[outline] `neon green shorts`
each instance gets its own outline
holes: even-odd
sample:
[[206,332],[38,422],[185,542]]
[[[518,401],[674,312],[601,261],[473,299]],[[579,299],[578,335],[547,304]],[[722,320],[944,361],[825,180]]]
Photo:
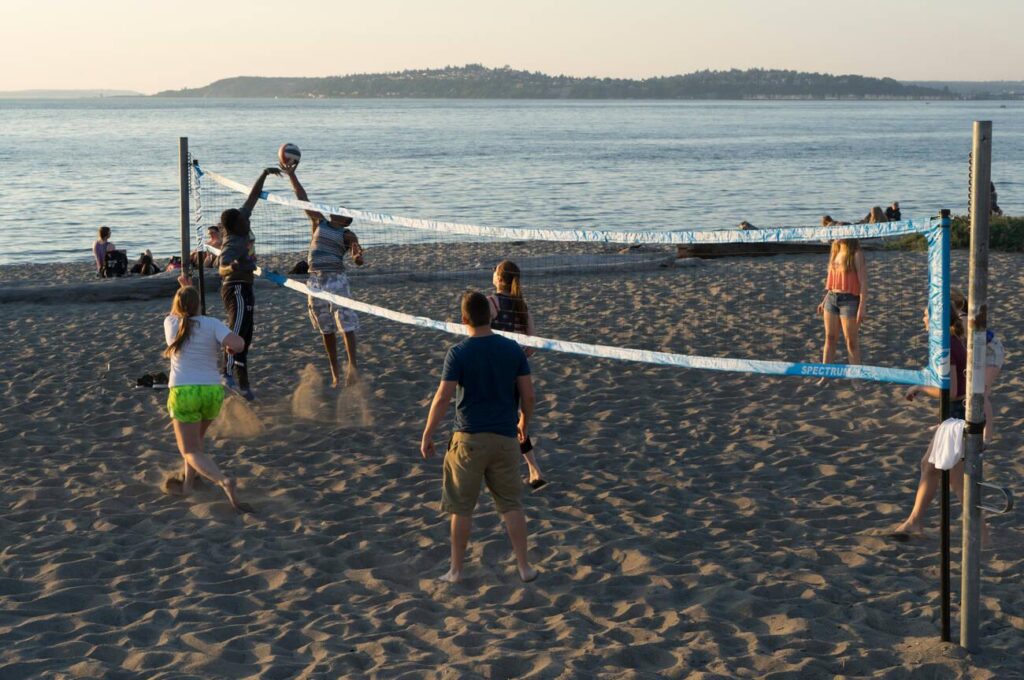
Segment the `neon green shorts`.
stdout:
[[224,397],[224,388],[220,385],[187,385],[172,387],[169,391],[167,406],[168,412],[173,419],[181,422],[190,423],[214,420],[219,414]]

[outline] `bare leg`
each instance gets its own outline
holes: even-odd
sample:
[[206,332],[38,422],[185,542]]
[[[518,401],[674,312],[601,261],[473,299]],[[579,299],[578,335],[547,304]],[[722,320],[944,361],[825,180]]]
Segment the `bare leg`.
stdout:
[[861,348],[859,342],[859,324],[855,318],[848,318],[842,317],[841,322],[843,333],[846,343],[848,355],[848,364],[857,365],[861,364]]
[[240,512],[253,512],[252,507],[239,501],[235,493],[235,482],[224,475],[214,461],[203,452],[203,444],[201,434],[205,429],[202,423],[184,423],[173,419],[174,428],[180,451],[187,465],[191,467],[194,471],[218,485],[224,490],[233,507]]
[[940,471],[927,461],[927,450],[920,463],[921,475],[913,509],[908,518],[895,529],[896,533],[920,534],[924,532],[922,520],[924,514],[934,497],[938,487],[940,476]]
[[332,379],[331,387],[337,387],[340,382],[337,352],[337,338],[335,333],[326,333],[322,335],[323,341],[329,360]]
[[348,362],[346,370],[345,385],[350,386],[358,381],[357,348],[356,335],[354,331],[346,331],[343,336]]
[[527,551],[527,533],[525,516],[521,510],[514,510],[501,514],[513,548],[521,580],[528,583],[537,577],[537,572],[530,566]]
[[986,446],[990,444],[995,434],[993,409],[990,395],[991,389],[1000,373],[1000,368],[992,366],[986,366],[986,378],[984,398],[984,412],[986,424],[984,429],[983,440]]
[[[822,355],[822,363],[827,364],[835,363],[834,362],[839,331],[839,322],[837,316],[826,311],[823,314],[825,337]],[[824,376],[815,383],[818,385],[823,385],[828,381]]]
[[451,583],[457,583],[461,578],[462,567],[470,533],[472,521],[472,516],[467,516],[452,514],[450,520],[451,560],[450,569],[445,575],[441,576],[439,580]]

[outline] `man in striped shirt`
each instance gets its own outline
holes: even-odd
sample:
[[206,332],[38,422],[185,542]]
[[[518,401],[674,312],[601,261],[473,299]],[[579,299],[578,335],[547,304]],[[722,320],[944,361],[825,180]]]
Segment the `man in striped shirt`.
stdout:
[[[332,214],[326,217],[320,212],[309,210],[305,212],[312,223],[312,236],[308,256],[309,278],[307,284],[310,290],[328,292],[344,297],[351,297],[350,289],[344,261],[345,253],[350,253],[355,264],[360,267],[363,263],[363,251],[355,233],[346,228],[353,222],[350,218]],[[311,296],[308,300],[309,315],[314,328],[322,334],[323,341],[329,360],[332,378],[332,388],[340,384],[340,372],[337,354],[337,330],[342,330],[348,363],[345,375],[345,386],[351,385],[358,380],[356,344],[356,333],[359,329],[359,319],[355,312],[332,302]],[[288,177],[297,198],[302,201],[309,201],[306,192],[295,174],[295,166],[281,166]]]

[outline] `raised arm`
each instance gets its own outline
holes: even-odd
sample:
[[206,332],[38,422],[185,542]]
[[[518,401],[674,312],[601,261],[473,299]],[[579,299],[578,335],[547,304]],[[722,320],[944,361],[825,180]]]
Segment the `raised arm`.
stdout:
[[268,175],[280,175],[281,171],[277,168],[268,168],[264,169],[259,177],[253,185],[251,190],[246,200],[241,209],[247,213],[251,213],[260,197],[266,179]]
[[[282,166],[281,170],[288,178],[294,192],[298,200],[307,202],[309,201],[307,193],[297,177],[294,166]],[[305,212],[307,216],[311,221],[314,231],[319,224],[321,220],[325,219],[324,215],[318,211],[306,210]]]

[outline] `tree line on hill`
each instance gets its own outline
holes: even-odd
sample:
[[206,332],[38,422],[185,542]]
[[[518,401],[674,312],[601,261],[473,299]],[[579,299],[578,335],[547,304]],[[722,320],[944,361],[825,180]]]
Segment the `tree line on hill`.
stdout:
[[220,80],[203,87],[161,92],[157,96],[171,97],[280,98],[446,98],[469,99],[649,99],[654,100],[721,99],[954,99],[959,96],[947,89],[904,84],[890,78],[876,78],[854,75],[834,75],[783,70],[758,69],[718,71],[705,70],[683,75],[640,79],[556,76],[508,68],[490,68],[474,64],[465,66],[383,73],[311,78],[270,77],[237,77]]

